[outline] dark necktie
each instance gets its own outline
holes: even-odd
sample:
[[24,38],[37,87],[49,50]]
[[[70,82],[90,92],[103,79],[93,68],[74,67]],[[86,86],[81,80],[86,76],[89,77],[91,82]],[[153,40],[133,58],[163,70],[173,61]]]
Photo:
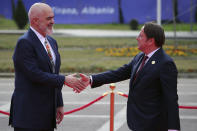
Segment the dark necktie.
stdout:
[[46,39],[45,39],[44,43],[46,47],[48,56],[49,56],[52,67],[52,72],[55,73],[55,65],[53,60],[52,55],[49,44]]
[[145,62],[148,58],[149,57],[145,55],[143,58],[143,59],[139,68],[136,72],[135,76],[134,77],[134,81],[135,81],[137,77],[139,72],[141,71],[145,64]]

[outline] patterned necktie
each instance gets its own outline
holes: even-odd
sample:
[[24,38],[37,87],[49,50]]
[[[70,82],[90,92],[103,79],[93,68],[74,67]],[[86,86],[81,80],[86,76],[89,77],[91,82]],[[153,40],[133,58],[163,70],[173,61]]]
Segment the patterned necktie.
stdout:
[[134,77],[134,81],[135,81],[138,75],[139,71],[141,71],[145,64],[145,62],[148,58],[149,57],[145,55],[143,58],[143,59],[139,68],[136,73]]
[[52,55],[49,44],[47,41],[47,39],[45,39],[44,43],[47,50],[47,53],[50,59],[50,60],[52,67],[52,72],[55,73],[55,64],[53,60]]

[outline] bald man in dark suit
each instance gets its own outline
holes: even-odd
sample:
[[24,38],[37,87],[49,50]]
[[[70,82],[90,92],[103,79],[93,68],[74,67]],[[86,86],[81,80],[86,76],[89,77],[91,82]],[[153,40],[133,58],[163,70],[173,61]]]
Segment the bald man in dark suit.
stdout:
[[15,73],[15,87],[14,92],[12,96],[10,112],[10,117],[9,124],[14,127],[14,131],[53,131],[56,127],[56,123],[59,124],[63,119],[64,114],[63,107],[63,100],[61,91],[64,84],[71,86],[75,92],[80,92],[79,89],[83,91],[82,84],[79,88],[80,79],[76,79],[73,75],[64,76],[59,74],[60,66],[60,55],[58,51],[58,46],[56,41],[52,37],[48,36],[51,35],[53,31],[54,18],[54,14],[50,6],[46,4],[42,3],[36,3],[30,7],[29,13],[30,29],[22,36],[18,40],[14,53],[13,58]]

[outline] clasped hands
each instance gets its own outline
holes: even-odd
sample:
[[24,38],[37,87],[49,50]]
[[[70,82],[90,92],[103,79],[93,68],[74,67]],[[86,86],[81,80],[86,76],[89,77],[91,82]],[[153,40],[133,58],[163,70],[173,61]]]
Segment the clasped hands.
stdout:
[[79,93],[85,89],[90,83],[90,79],[89,76],[87,76],[83,74],[79,73],[80,74],[75,74],[67,75],[65,78],[65,84],[70,87],[74,89],[72,90],[76,93]]

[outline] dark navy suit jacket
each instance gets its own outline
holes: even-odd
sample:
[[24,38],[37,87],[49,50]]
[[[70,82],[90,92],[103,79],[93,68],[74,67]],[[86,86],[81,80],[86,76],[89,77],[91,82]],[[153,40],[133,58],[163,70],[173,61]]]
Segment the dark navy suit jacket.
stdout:
[[123,66],[116,70],[112,71],[108,71],[103,73],[97,74],[92,76],[93,81],[92,84],[92,88],[100,86],[104,84],[112,83],[130,79],[129,90],[129,95],[127,105],[127,121],[129,128],[135,131],[167,131],[167,129],[180,129],[179,111],[178,106],[177,83],[177,70],[175,65],[172,59],[164,52],[161,47],[148,61],[142,69],[142,70],[138,72],[138,76],[134,82],[134,76],[144,56],[144,53],[139,53],[130,63]]
[[56,127],[56,108],[62,106],[63,106],[63,102],[61,90],[64,82],[65,77],[61,75],[58,75],[60,67],[60,56],[58,51],[58,47],[56,42],[51,36],[46,36],[56,56],[55,73],[52,73],[52,66],[49,58],[47,53],[42,44],[34,32],[30,28],[27,33],[20,37],[17,43],[13,57],[14,66],[15,70],[15,87],[14,92],[12,96],[10,112],[10,119],[9,123],[14,127],[26,128],[41,129],[48,129]]

